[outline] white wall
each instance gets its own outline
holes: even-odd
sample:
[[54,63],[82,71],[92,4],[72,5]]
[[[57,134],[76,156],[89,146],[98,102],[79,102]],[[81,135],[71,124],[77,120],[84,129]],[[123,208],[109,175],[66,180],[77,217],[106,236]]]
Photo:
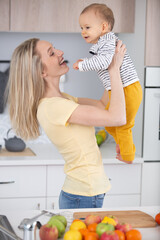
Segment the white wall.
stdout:
[[[75,96],[89,97],[99,99],[103,92],[103,88],[98,80],[97,75],[93,72],[80,72],[73,70],[72,65],[77,59],[82,58],[89,55],[87,50],[91,47],[85,43],[80,34],[76,33],[23,33],[6,33],[0,32],[0,60],[9,60],[15,47],[23,41],[29,38],[36,37],[52,42],[55,47],[60,49],[64,51],[64,55],[65,59],[69,60],[69,64],[70,70],[67,74],[66,83],[64,83],[64,88],[65,92],[69,93]],[[144,82],[144,56],[145,34],[145,16],[146,0],[142,0],[140,1],[136,0],[135,33],[133,34],[118,34],[119,38],[123,40],[127,47],[127,49],[136,67],[141,83],[143,88]],[[135,146],[136,144],[137,153],[141,155],[142,141],[142,131],[143,109],[143,103],[142,103],[136,118],[135,126],[133,130],[134,136]],[[9,122],[4,115],[0,114],[0,144],[3,142],[4,130],[3,124],[6,125],[5,128],[9,128]]]

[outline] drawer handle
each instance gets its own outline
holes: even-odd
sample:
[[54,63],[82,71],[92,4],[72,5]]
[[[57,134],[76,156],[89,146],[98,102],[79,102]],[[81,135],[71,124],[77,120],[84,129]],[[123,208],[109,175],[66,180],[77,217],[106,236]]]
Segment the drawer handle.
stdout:
[[0,184],[8,184],[15,183],[15,181],[2,181],[4,182],[0,182]]

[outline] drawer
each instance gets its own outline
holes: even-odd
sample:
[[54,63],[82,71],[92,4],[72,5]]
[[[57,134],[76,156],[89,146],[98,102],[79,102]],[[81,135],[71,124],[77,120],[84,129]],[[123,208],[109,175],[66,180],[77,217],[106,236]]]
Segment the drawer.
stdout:
[[59,196],[61,190],[64,183],[65,177],[64,170],[64,166],[48,166],[47,169],[47,196],[57,196],[55,197]]
[[24,211],[29,210],[41,210],[46,209],[46,198],[10,198],[6,199],[0,199],[0,212],[8,211],[12,210],[10,211],[20,210]]
[[133,195],[109,195],[107,193],[104,199],[103,206],[105,208],[111,207],[115,208],[122,207],[127,207],[140,206],[140,199],[141,199],[140,195],[137,194]]
[[111,180],[111,189],[109,192],[109,194],[140,194],[141,190],[141,164],[121,164],[107,165],[107,163],[104,167],[107,175]]
[[32,197],[45,196],[46,192],[46,167],[42,166],[14,166],[10,167],[0,167],[0,198],[8,198],[17,197],[15,198],[22,197]]

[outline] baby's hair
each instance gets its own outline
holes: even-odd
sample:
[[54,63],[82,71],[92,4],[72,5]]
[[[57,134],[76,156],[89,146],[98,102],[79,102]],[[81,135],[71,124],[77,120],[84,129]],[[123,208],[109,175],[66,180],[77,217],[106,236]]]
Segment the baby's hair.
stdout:
[[114,26],[114,22],[115,22],[113,13],[111,9],[104,4],[102,4],[94,3],[90,5],[83,9],[84,10],[80,13],[82,14],[87,12],[91,10],[94,10],[96,15],[97,12],[109,25],[110,27],[111,32]]

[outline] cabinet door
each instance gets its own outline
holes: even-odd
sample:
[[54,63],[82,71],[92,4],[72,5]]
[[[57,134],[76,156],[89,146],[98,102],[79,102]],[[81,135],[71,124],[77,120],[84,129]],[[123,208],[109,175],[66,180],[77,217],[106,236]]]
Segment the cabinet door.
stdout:
[[9,31],[9,0],[1,0],[0,3],[0,31]]
[[5,167],[1,166],[0,171],[0,198],[8,198],[29,197],[45,197],[46,195],[46,167],[42,166],[15,166]]
[[64,181],[65,177],[64,170],[64,166],[48,166],[47,169],[47,197],[49,196],[53,196],[58,197],[62,188]]
[[107,165],[107,164],[103,167],[105,167],[105,171],[107,175],[111,180],[111,189],[108,193],[109,195],[118,194],[140,194],[141,190],[141,164],[133,164],[131,165],[125,164]]
[[155,205],[159,206],[160,204],[160,162],[147,162],[143,164],[142,179],[142,198],[141,205],[144,206],[157,206]]
[[81,9],[83,9],[83,1],[75,0],[37,0],[28,0],[24,1],[20,0],[11,1],[11,31],[28,32],[73,32],[80,31],[79,23],[78,20]]
[[146,24],[146,48],[145,65],[148,66],[160,66],[160,49],[159,45],[160,33],[160,25],[159,27],[160,21],[160,1],[158,0],[147,0],[147,5]]
[[85,7],[88,5],[96,2],[97,3],[103,3],[107,5],[113,12],[115,20],[115,24],[113,30],[114,32],[119,33],[132,33],[134,32],[135,18],[135,0],[111,0],[113,1],[107,0],[95,0],[97,1],[91,0],[85,0]]
[[112,208],[121,207],[127,207],[140,206],[140,195],[136,194],[134,195],[130,194],[126,195],[127,194],[123,195],[112,195],[106,194],[105,199],[104,197],[103,208],[114,207]]

